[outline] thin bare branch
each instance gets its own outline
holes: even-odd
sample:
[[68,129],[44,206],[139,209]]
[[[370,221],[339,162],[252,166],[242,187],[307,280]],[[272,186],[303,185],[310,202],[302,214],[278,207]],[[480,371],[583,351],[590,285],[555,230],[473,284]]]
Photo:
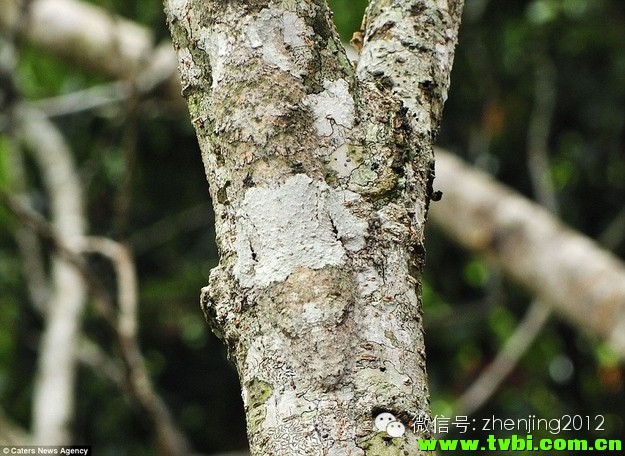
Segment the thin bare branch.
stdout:
[[[75,351],[79,332],[81,316],[85,301],[85,289],[79,274],[70,266],[57,258],[52,258],[52,295],[47,306],[45,328],[41,341],[38,369],[33,404],[34,437],[37,442],[49,444],[65,444],[72,442],[70,429],[74,411],[74,390],[76,367]],[[38,111],[21,106],[14,110],[14,135],[32,154],[41,171],[48,195],[53,228],[56,236],[68,243],[74,237],[83,235],[85,228],[84,212],[81,199],[82,191],[75,171],[71,153],[61,134],[49,120]]]
[[[27,7],[24,11],[20,0],[0,0],[0,27],[12,32],[47,51],[51,51],[72,61],[78,65],[118,79],[131,79],[140,75],[137,88],[142,92],[153,89],[162,84],[167,97],[179,100],[180,85],[178,76],[175,72],[175,57],[171,45],[155,47],[152,32],[145,27],[111,13],[95,5],[75,0],[31,0],[27,2]],[[150,69],[147,73],[143,74],[144,69]]]
[[[51,225],[39,214],[26,206],[0,186],[0,201],[18,220],[36,233],[46,246],[53,250],[61,260],[77,270],[85,282],[90,294],[94,299],[94,306],[99,315],[113,328],[117,328],[117,319],[113,304],[100,280],[91,270],[85,262],[83,257],[74,250],[69,248],[57,235]],[[74,238],[75,241],[81,238]]]
[[[536,69],[534,109],[530,117],[530,127],[528,131],[528,166],[535,194],[539,202],[554,214],[558,214],[558,206],[550,171],[548,152],[548,141],[556,98],[555,77],[555,69],[546,56],[539,54],[536,63]],[[533,343],[549,320],[552,310],[551,306],[535,299],[521,322],[495,358],[458,400],[456,406],[458,415],[471,414],[480,408],[493,396]]]
[[110,14],[99,8],[86,3],[72,0],[33,0],[26,3],[27,9],[22,11],[21,2],[16,0],[0,0],[0,24],[8,30],[19,26],[18,33],[32,42],[79,62],[84,66],[96,69],[109,75],[128,76],[135,72],[147,60],[152,44],[151,35],[142,27],[137,26],[132,22]]
[[500,386],[503,381],[516,366],[519,360],[541,332],[551,313],[550,308],[540,303],[533,303],[526,315],[496,357],[455,403],[454,415],[470,415],[480,408],[490,399]]
[[129,85],[121,81],[109,83],[53,97],[30,102],[31,106],[37,109],[49,117],[54,117],[80,113],[85,111],[109,107],[126,101],[130,95]]
[[116,332],[127,372],[127,379],[132,393],[146,411],[156,430],[159,446],[164,455],[187,455],[189,445],[183,433],[179,431],[166,405],[158,395],[147,372],[142,354],[138,345],[137,336],[137,326],[138,289],[135,268],[130,251],[123,245],[110,239],[101,237],[84,237],[80,243],[78,248],[84,252],[98,253],[109,259],[114,264],[117,280],[119,313]]
[[[104,84],[73,92],[30,102],[29,104],[49,117],[61,116],[75,114],[90,110],[108,108],[127,102],[133,93],[143,95],[150,93],[161,85],[170,85],[174,87],[170,93],[182,108],[183,100],[179,95],[180,88],[179,77],[176,71],[176,59],[170,43],[166,42],[158,46],[153,50],[151,62],[130,81],[122,80]],[[161,103],[165,100],[161,99]]]
[[[166,405],[156,393],[145,367],[142,355],[136,339],[136,328],[137,288],[133,262],[127,249],[120,244],[108,239],[89,237],[75,238],[72,249],[68,248],[56,234],[50,225],[39,215],[26,208],[10,194],[0,187],[0,200],[20,221],[33,229],[44,240],[49,244],[63,261],[67,262],[69,267],[75,268],[87,285],[88,290],[95,300],[95,309],[116,333],[125,369],[125,377],[129,391],[146,412],[156,432],[159,451],[162,455],[182,456],[188,454],[189,446],[183,433],[178,430]],[[99,279],[88,266],[81,255],[76,252],[82,249],[99,253],[110,259],[114,263],[118,279],[118,293],[119,313],[116,312],[113,302]],[[112,377],[117,379],[117,374],[112,364],[108,363]],[[83,350],[93,349],[83,340]]]
[[556,72],[553,64],[541,51],[536,59],[535,72],[534,109],[530,116],[530,122],[527,135],[527,141],[528,167],[536,199],[554,214],[558,214],[558,205],[553,183],[549,162],[548,143],[556,100]]
[[117,279],[117,302],[119,309],[117,325],[117,330],[122,337],[133,339],[136,337],[137,325],[137,305],[138,287],[134,263],[130,251],[123,245],[108,238],[93,236],[84,237],[77,242],[77,249],[84,253],[97,253],[107,258],[114,265]]
[[107,354],[94,342],[83,336],[79,344],[77,355],[80,362],[92,369],[94,373],[103,375],[116,384],[119,388],[123,390],[127,389],[124,370],[118,361],[114,359]]
[[[14,231],[15,240],[21,254],[24,274],[28,279],[26,282],[29,294],[34,307],[42,316],[46,315],[48,299],[51,293],[49,279],[45,267],[43,254],[39,239],[34,231],[21,223]],[[28,197],[25,186],[26,179],[23,162],[22,151],[12,142],[8,141],[6,146],[10,148],[8,156],[8,168],[11,176],[9,184],[18,200],[27,201]]]

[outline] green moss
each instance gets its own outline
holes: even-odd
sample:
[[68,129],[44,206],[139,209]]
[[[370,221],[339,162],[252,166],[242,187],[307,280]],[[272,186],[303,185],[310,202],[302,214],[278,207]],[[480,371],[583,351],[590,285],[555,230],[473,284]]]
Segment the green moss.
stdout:
[[365,451],[365,456],[403,456],[409,453],[405,449],[406,443],[405,438],[391,438],[384,432],[379,432],[368,438],[361,440],[357,446]]
[[247,408],[248,424],[252,433],[261,425],[265,418],[266,414],[266,408],[265,404],[267,400],[273,393],[272,386],[266,382],[255,378],[247,387]]
[[170,30],[172,35],[173,42],[177,47],[183,49],[189,47],[189,42],[188,35],[185,29],[177,20],[173,20],[171,24]]
[[356,145],[349,144],[351,145],[348,145],[348,156],[352,161],[355,165],[357,165],[361,164],[364,158],[365,150],[366,149],[362,146]]
[[313,410],[306,412],[302,413],[301,418],[302,423],[312,423],[317,415],[317,410]]
[[[364,190],[366,189],[370,190],[370,189],[374,184],[378,177],[377,173],[370,169],[370,167],[364,165],[359,167],[352,172],[350,176],[350,182],[360,187]],[[369,193],[369,191],[366,192]]]
[[386,330],[384,334],[386,338],[390,340],[395,347],[400,347],[401,345],[394,333],[389,330]]
[[200,115],[200,104],[202,95],[199,91],[194,91],[189,93],[187,97],[187,101],[189,112],[192,119]]

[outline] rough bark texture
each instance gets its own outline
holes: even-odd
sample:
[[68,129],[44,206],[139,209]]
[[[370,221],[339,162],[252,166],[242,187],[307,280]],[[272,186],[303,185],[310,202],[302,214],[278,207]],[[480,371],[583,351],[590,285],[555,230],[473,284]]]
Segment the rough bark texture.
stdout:
[[[397,9],[373,2],[369,9],[374,21],[390,8],[398,21],[400,8],[411,12],[403,28],[385,38],[374,33],[366,36],[363,54],[372,42],[372,64],[361,63],[357,75],[346,57],[324,1],[276,2],[240,1],[223,2],[167,0],[166,10],[179,60],[183,89],[197,133],[216,213],[220,260],[201,296],[202,308],[214,329],[226,344],[240,375],[251,449],[253,455],[311,455],[418,454],[417,439],[421,434],[410,431],[413,418],[429,412],[419,288],[424,258],[423,231],[432,179],[431,142],[445,94],[459,19],[457,6],[450,12],[445,2],[405,2]],[[401,33],[416,45],[405,52],[404,89],[419,92],[414,105],[402,102],[382,60]],[[390,412],[410,430],[396,439],[374,428],[374,419],[380,412]],[[427,95],[419,84],[425,77],[428,81]],[[433,32],[447,25],[451,30]]]

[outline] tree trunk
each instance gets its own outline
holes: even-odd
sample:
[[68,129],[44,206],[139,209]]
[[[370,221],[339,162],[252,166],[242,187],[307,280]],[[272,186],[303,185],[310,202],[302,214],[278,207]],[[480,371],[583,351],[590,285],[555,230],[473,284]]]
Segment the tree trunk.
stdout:
[[[167,0],[166,9],[181,72],[183,88],[201,148],[217,220],[216,232],[221,258],[202,293],[201,305],[215,332],[223,339],[240,376],[252,455],[307,455],[420,454],[416,440],[429,432],[416,429],[415,419],[429,414],[420,295],[421,272],[424,264],[423,230],[432,189],[433,167],[432,142],[446,95],[461,6],[461,1],[372,2],[369,6],[361,58],[357,70],[348,61],[324,1],[203,1]],[[374,426],[376,416],[389,411],[408,431],[396,438]]]

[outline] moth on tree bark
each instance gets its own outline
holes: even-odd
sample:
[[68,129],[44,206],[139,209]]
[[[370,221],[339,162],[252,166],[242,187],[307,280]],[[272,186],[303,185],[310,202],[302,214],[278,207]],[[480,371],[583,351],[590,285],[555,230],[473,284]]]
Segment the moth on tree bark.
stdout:
[[[252,455],[350,455],[421,454],[416,440],[429,434],[429,429],[419,430],[413,423],[429,414],[420,293],[421,274],[424,264],[423,231],[434,179],[432,146],[446,96],[462,6],[462,0],[371,1],[368,7],[360,59],[356,68],[348,61],[325,1],[213,1],[165,0],[165,7],[182,78],[183,91],[197,134],[215,211],[220,264],[211,271],[208,286],[202,290],[201,305],[210,325],[224,342],[240,376]],[[390,412],[408,431],[396,438],[398,425],[386,432],[376,427],[375,418]]]

